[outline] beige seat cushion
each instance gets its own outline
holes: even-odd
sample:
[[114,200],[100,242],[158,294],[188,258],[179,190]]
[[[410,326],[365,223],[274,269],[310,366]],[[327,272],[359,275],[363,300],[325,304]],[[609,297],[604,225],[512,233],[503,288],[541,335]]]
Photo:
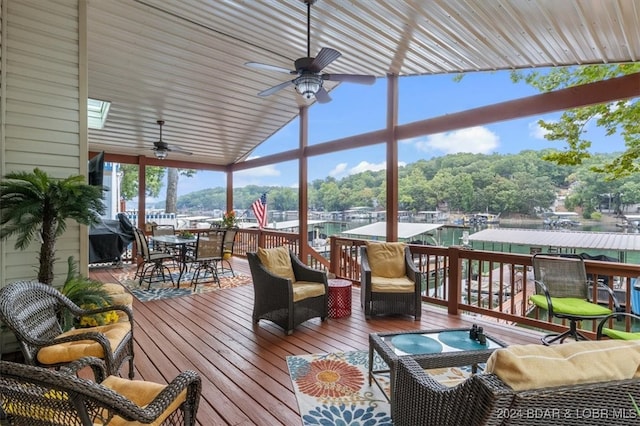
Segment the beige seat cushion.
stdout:
[[366,242],[368,263],[371,269],[372,276],[376,276],[390,278],[400,278],[406,276],[405,255],[405,244],[397,242],[386,243],[374,242]]
[[588,341],[568,343],[550,346],[534,345],[516,345],[496,350],[489,358],[485,372],[494,373],[504,382],[516,391],[570,385],[636,378],[640,378],[640,342],[636,341]]
[[[91,340],[82,340],[73,342],[63,343],[42,348],[38,351],[37,358],[40,363],[45,364],[53,364],[69,362],[73,361],[85,356],[92,356],[104,359],[104,353],[102,348],[99,343]],[[128,322],[120,322],[96,327],[75,329],[61,334],[58,338],[67,336],[85,333],[91,331],[102,333],[106,336],[110,343],[112,350],[117,347],[131,330],[131,324]]]
[[415,289],[415,283],[405,276],[398,278],[389,278],[373,276],[371,278],[371,291],[382,293],[413,293]]
[[268,249],[258,248],[257,255],[260,260],[267,270],[273,274],[280,277],[291,279],[292,283],[296,281],[291,262],[289,251],[286,247],[277,247]]
[[325,287],[323,283],[303,281],[297,281],[292,285],[293,289],[293,301],[296,302],[308,298],[321,296],[325,294]]
[[[130,400],[140,407],[145,407],[167,386],[156,383],[138,380],[129,380],[114,376],[108,376],[102,383],[102,385],[111,389]],[[185,388],[159,417],[152,423],[147,423],[151,425],[159,425],[185,401],[187,391]],[[109,424],[114,426],[127,425],[143,425],[139,422],[131,422],[116,416]]]

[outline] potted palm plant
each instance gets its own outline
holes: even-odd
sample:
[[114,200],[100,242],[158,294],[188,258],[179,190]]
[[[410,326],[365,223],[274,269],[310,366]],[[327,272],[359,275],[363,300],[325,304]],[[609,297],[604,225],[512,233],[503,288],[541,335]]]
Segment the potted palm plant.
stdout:
[[97,222],[105,209],[102,199],[102,188],[87,184],[84,176],[76,175],[61,179],[54,178],[36,167],[33,172],[15,172],[6,174],[0,184],[0,239],[4,240],[12,236],[16,237],[15,250],[25,250],[36,237],[41,241],[39,260],[38,281],[48,284],[52,283],[54,276],[55,246],[56,240],[66,229],[66,221],[71,218],[81,224],[90,225]]

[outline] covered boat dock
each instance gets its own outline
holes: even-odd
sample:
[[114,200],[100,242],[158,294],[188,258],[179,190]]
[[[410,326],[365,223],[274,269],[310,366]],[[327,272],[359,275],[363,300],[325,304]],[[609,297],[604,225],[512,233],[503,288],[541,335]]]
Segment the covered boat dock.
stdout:
[[500,228],[496,229],[486,229],[470,235],[469,240],[473,248],[484,250],[517,253],[532,253],[539,252],[562,253],[586,253],[592,256],[603,255],[612,257],[623,263],[640,263],[640,234],[617,233],[611,232],[593,232],[581,231],[517,229]]

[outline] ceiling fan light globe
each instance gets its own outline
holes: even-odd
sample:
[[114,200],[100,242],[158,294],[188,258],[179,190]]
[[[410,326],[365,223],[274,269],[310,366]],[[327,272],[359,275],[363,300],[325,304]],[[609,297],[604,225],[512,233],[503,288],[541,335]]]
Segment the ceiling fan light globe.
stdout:
[[322,86],[323,81],[321,77],[317,75],[302,75],[297,78],[294,81],[295,86],[298,93],[307,99],[312,99]]
[[168,151],[164,149],[157,149],[156,151],[155,149],[155,154],[156,158],[162,160],[166,158],[168,154]]

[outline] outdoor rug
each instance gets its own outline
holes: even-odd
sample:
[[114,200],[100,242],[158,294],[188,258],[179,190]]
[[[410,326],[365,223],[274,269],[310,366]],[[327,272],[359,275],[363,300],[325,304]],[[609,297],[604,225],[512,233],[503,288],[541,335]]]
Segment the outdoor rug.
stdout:
[[[223,289],[236,287],[253,283],[251,277],[236,273],[234,278],[230,273],[219,274],[220,282],[220,286],[208,278],[200,279],[200,283],[194,288],[191,284],[191,277],[190,273],[185,274],[180,283],[180,288],[176,288],[171,281],[152,283],[151,288],[147,290],[148,284],[143,282],[140,286],[138,280],[134,279],[135,271],[121,274],[118,279],[128,290],[132,294],[139,300],[143,302],[178,297],[189,296],[195,294],[206,293]],[[174,281],[177,280],[178,274],[173,272]]]
[[[368,386],[368,351],[336,352],[335,353],[292,356],[287,356],[287,364],[297,400],[303,426],[320,425],[335,425],[372,426],[393,425],[388,398],[390,385],[388,373],[375,374],[384,391],[374,383]],[[427,371],[439,382],[448,386],[456,385],[471,375],[470,368],[441,368]],[[374,360],[374,370],[384,370],[388,368],[382,359],[375,353]]]

